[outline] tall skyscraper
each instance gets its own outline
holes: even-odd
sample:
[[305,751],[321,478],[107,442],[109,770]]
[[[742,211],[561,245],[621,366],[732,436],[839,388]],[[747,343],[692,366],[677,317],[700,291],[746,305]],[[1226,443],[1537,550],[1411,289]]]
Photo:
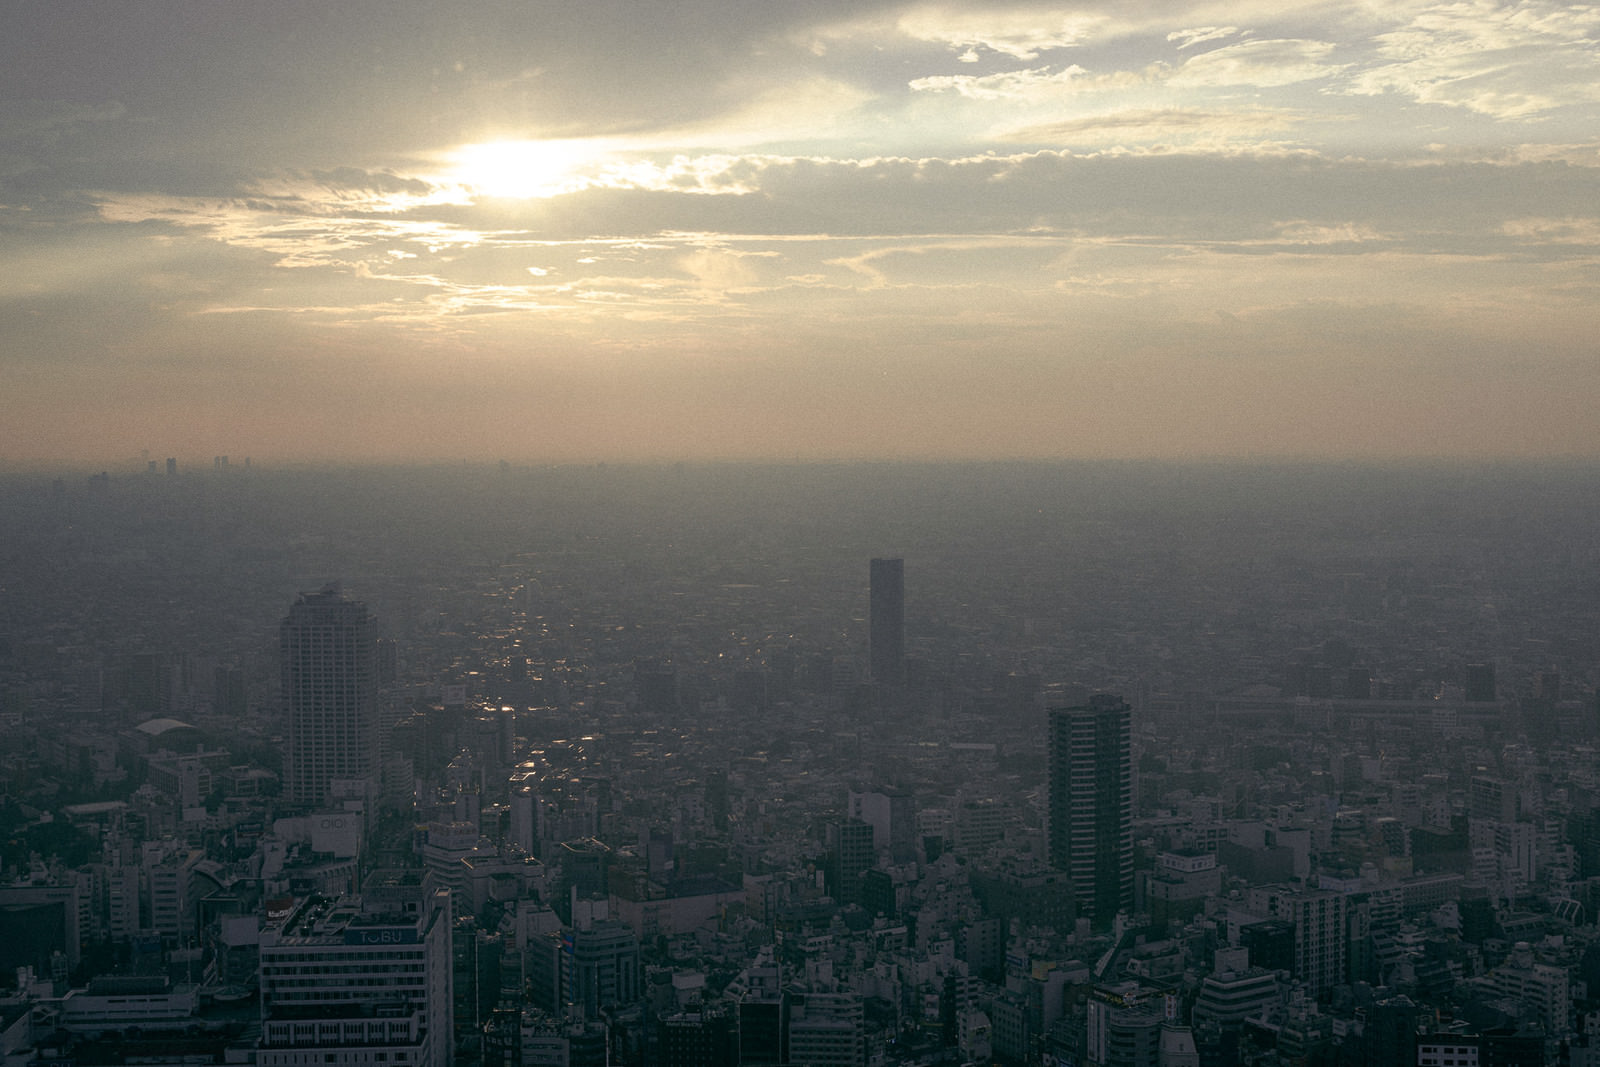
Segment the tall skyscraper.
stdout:
[[366,779],[375,787],[380,774],[380,745],[374,624],[363,603],[345,600],[336,584],[317,592],[301,594],[280,626],[282,690],[288,717],[287,794],[295,804],[318,805],[325,801],[335,780]]
[[898,686],[904,683],[905,664],[904,581],[903,560],[899,558],[875,558],[870,561],[870,594],[869,649],[872,680],[882,685]]
[[1082,706],[1050,710],[1048,858],[1051,866],[1067,872],[1073,888],[1078,916],[1088,916],[1096,928],[1109,926],[1117,911],[1131,909],[1133,892],[1131,709],[1119,696],[1097,694]]

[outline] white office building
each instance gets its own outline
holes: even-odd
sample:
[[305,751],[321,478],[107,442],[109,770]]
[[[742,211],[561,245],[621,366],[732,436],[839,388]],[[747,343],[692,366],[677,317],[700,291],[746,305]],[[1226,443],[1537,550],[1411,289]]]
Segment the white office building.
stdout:
[[379,1067],[447,1067],[453,1062],[452,1009],[451,900],[449,890],[425,891],[420,885],[374,880],[358,896],[314,897],[298,902],[287,916],[266,926],[260,934],[262,1037],[256,1060],[258,1067],[323,1067],[330,1063]]

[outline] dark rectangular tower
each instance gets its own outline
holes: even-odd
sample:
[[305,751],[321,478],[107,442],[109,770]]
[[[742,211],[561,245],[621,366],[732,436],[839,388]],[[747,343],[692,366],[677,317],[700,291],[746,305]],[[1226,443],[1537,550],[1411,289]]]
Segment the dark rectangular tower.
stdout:
[[1118,910],[1131,910],[1133,891],[1131,709],[1119,696],[1096,694],[1083,706],[1050,710],[1048,857],[1050,865],[1069,874],[1079,916],[1088,916],[1096,929],[1109,927]]
[[871,676],[873,681],[881,685],[898,686],[904,684],[905,662],[904,583],[903,560],[899,558],[873,558],[870,563],[870,598],[869,643]]

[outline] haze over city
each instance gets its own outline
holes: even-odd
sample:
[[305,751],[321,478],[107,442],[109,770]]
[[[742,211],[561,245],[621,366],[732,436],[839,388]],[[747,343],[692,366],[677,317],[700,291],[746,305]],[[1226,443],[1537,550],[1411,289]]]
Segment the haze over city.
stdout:
[[418,3],[4,3],[0,18],[0,465],[128,469],[148,459],[302,461],[1195,457],[1594,457],[1600,146],[1600,12],[1553,2],[1052,4]]
[[1158,462],[498,464],[293,469],[217,458],[117,472],[0,476],[0,1049],[11,1067],[238,1064],[260,1067],[960,1067],[1593,1067],[1600,1062],[1600,528],[1600,473],[1592,463],[1304,464]]

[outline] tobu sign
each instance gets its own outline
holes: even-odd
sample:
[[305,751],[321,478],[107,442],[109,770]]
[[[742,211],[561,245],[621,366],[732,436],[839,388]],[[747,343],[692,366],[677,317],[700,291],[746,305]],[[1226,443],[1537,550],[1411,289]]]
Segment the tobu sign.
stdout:
[[418,943],[418,936],[415,927],[347,927],[344,933],[344,944],[349,945],[409,945]]

